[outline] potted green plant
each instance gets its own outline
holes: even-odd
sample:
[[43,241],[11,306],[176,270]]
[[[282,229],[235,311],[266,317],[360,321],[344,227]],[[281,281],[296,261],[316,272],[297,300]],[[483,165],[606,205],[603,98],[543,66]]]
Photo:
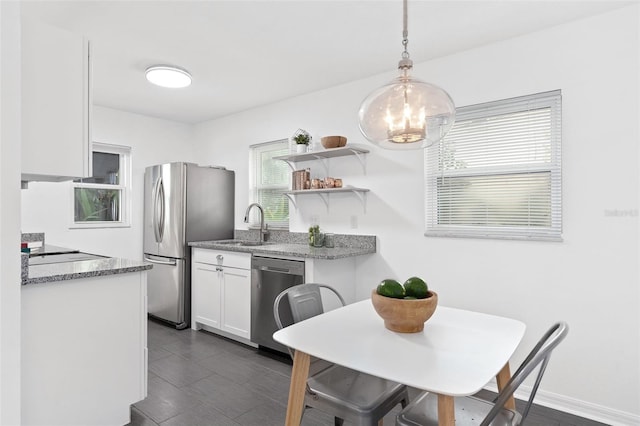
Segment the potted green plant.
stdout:
[[296,144],[296,153],[303,153],[307,152],[309,144],[311,140],[311,135],[307,132],[301,129],[299,129],[293,137],[293,140]]

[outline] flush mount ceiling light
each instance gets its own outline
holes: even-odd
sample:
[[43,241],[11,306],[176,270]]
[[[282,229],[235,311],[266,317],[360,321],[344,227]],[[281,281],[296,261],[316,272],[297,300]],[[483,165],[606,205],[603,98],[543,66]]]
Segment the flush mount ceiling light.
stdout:
[[169,88],[183,88],[188,86],[192,83],[192,78],[188,71],[174,66],[164,65],[158,65],[147,68],[145,75],[148,81],[159,86]]
[[409,76],[413,63],[407,50],[408,41],[407,18],[407,0],[403,0],[403,38],[402,43],[404,50],[398,65],[400,75],[386,85],[374,91],[362,102],[359,112],[359,128],[366,139],[382,148],[400,150],[425,148],[442,139],[451,128],[455,120],[455,105],[448,93],[439,87]]

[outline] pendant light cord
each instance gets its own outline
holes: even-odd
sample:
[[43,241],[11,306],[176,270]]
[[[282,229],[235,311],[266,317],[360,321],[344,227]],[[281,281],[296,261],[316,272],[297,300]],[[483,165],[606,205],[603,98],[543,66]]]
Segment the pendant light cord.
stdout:
[[408,21],[407,4],[407,0],[403,0],[403,37],[402,44],[404,48],[404,50],[402,54],[402,58],[404,59],[408,59],[409,58],[409,54],[407,49],[408,43]]
[[408,17],[407,6],[408,0],[403,0],[403,37],[402,44],[404,48],[402,54],[400,62],[399,60],[398,68],[405,74],[412,68],[413,64],[410,57],[407,47],[408,47]]

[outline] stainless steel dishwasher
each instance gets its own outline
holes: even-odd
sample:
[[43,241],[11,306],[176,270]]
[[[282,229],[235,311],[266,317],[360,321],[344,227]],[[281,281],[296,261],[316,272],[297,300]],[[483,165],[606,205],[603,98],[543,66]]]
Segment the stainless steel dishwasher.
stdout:
[[[254,256],[252,259],[251,282],[251,340],[259,346],[286,353],[287,348],[273,340],[272,335],[277,329],[273,313],[273,306],[275,298],[281,291],[304,282],[304,261],[300,261]],[[286,297],[281,304],[281,315],[285,324],[290,324],[292,321]]]

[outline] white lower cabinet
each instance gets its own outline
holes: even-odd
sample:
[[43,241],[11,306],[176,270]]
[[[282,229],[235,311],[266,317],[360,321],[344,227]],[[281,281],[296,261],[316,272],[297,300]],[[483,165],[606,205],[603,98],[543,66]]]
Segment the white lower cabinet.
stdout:
[[197,330],[203,328],[247,343],[250,339],[251,317],[251,273],[250,268],[251,254],[193,248],[191,281],[192,295],[192,329]]
[[222,308],[221,326],[222,330],[250,340],[251,316],[251,274],[250,270],[231,268],[223,268],[222,275],[222,296],[221,300]]
[[143,271],[53,282],[23,285],[21,291],[21,425],[74,426],[101,425],[121,425],[130,423],[130,406],[147,397],[147,271]]
[[221,329],[221,279],[220,272],[213,266],[194,262],[192,266],[192,328],[199,329],[198,324],[203,325],[203,324],[217,329]]

